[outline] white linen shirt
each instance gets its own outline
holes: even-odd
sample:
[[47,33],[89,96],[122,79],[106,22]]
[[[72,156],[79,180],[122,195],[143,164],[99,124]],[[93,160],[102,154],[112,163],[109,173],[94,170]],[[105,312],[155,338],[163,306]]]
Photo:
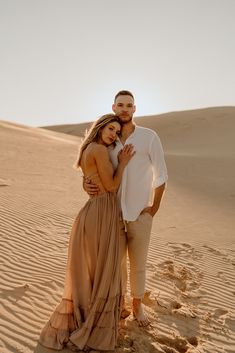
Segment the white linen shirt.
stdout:
[[[132,144],[136,152],[124,170],[121,184],[118,191],[118,196],[120,201],[123,219],[127,221],[135,221],[144,208],[152,205],[154,193],[154,189],[165,183],[167,180],[167,171],[161,142],[157,134],[153,130],[135,125],[135,130],[126,140],[125,144]],[[112,163],[116,170],[118,163],[117,154],[124,146],[119,139],[116,144],[115,148],[109,148],[109,152]]]

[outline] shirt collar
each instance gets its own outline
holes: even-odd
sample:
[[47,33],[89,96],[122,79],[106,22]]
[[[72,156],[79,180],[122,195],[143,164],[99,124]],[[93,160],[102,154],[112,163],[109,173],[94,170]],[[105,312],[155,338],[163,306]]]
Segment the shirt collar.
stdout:
[[[126,140],[126,141],[133,137],[134,137],[135,133],[136,134],[138,127],[136,124],[134,124],[135,128],[131,134],[130,134]],[[122,142],[121,142],[119,137],[117,137],[117,141],[122,144]]]

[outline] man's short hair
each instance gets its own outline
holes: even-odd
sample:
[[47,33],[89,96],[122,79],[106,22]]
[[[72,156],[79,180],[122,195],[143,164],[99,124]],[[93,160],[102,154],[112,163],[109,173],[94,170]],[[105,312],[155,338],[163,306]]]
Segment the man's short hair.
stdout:
[[133,99],[134,101],[134,96],[133,95],[130,91],[126,90],[122,90],[120,91],[115,95],[114,102],[115,102],[118,97],[118,96],[122,96],[127,95],[131,96]]

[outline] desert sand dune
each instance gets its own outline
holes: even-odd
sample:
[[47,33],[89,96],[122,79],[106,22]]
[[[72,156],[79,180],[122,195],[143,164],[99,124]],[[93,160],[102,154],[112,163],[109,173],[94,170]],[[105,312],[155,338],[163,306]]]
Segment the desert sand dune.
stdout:
[[[146,310],[152,321],[151,327],[144,329],[139,328],[131,315],[121,326],[118,352],[199,353],[235,352],[235,259],[234,208],[235,204],[234,181],[234,155],[235,107],[223,107],[184,112],[179,112],[136,119],[137,123],[155,129],[159,134],[163,143],[169,172],[169,182],[161,209],[154,219],[147,269],[147,291],[145,297]],[[88,198],[82,189],[82,175],[72,168],[80,141],[78,137],[66,134],[64,127],[57,127],[62,133],[0,121],[0,257],[1,261],[0,284],[0,352],[43,353],[54,352],[40,346],[37,342],[40,331],[60,299],[62,293],[69,233],[71,225],[78,211]],[[70,127],[70,132],[78,131],[80,126]]]

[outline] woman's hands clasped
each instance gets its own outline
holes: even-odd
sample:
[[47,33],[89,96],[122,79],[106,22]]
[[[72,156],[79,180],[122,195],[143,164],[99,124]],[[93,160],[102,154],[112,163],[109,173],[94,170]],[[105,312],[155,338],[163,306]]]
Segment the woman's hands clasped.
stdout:
[[117,157],[118,157],[118,162],[124,166],[126,166],[131,159],[135,154],[134,147],[132,144],[128,144],[124,146],[122,150],[120,150]]

